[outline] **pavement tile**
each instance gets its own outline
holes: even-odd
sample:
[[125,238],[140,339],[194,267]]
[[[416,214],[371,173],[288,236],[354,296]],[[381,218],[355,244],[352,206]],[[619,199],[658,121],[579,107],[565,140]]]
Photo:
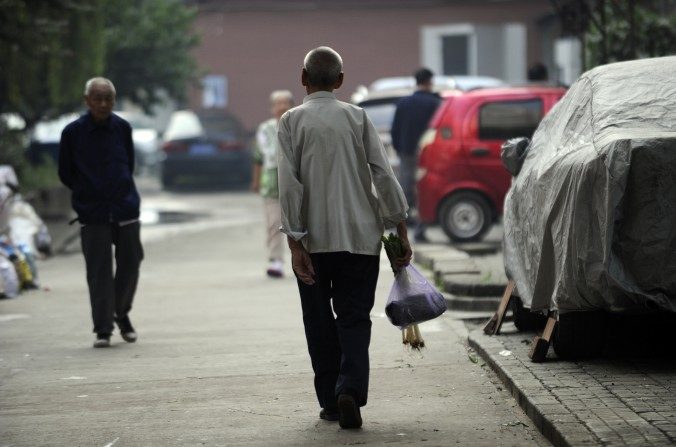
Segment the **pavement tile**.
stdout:
[[[512,393],[543,434],[555,445],[610,445],[627,446],[668,445],[676,440],[676,362],[662,359],[602,359],[574,362],[561,362],[554,358],[543,363],[535,364],[528,359],[528,347],[520,341],[533,335],[515,332],[507,329],[500,336],[490,337],[477,330],[470,333],[470,345],[482,355],[488,364],[497,371],[500,378],[514,388]],[[507,358],[501,357],[498,352],[510,350],[512,354]]]

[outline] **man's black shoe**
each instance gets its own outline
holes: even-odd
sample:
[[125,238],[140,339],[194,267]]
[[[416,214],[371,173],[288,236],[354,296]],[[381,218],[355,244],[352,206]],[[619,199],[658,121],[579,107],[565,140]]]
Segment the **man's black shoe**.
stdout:
[[429,243],[429,240],[424,233],[416,233],[414,236],[414,242],[421,243]]
[[94,348],[103,348],[110,347],[110,334],[97,334],[97,337],[93,345]]
[[128,316],[126,316],[115,320],[120,330],[121,335],[124,340],[129,343],[132,343],[136,341],[138,337],[132,325]]
[[335,422],[339,420],[339,412],[336,410],[322,409],[319,414],[320,419],[332,422]]
[[356,429],[362,427],[362,419],[360,414],[360,410],[353,396],[349,394],[340,394],[338,397],[339,421],[340,427],[344,429]]

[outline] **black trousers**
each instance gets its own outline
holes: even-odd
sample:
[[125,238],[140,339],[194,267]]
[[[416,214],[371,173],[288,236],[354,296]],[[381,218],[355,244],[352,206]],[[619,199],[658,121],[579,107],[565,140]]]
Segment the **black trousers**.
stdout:
[[318,400],[321,408],[337,408],[337,396],[345,391],[353,394],[358,404],[363,407],[367,402],[369,374],[369,348],[371,332],[370,312],[374,304],[375,291],[379,272],[379,256],[359,255],[345,252],[310,254],[316,275],[314,285],[310,286],[298,280],[306,338],[315,376],[314,383]]
[[[115,223],[86,225],[81,228],[81,238],[82,248],[85,259],[88,285],[94,325],[94,332],[98,334],[111,334],[113,330],[113,323],[115,318],[124,318],[129,313],[138,283],[140,264],[144,255],[140,239],[140,223],[136,222],[122,226]],[[113,272],[113,247],[114,245],[115,269]]]

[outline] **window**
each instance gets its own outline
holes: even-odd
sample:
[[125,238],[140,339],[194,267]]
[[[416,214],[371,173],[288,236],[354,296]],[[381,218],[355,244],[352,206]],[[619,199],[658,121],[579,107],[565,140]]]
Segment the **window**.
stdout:
[[228,86],[227,77],[220,75],[207,75],[202,80],[203,89],[202,94],[202,106],[207,109],[214,108],[223,108],[227,107],[228,101]]
[[425,26],[421,27],[421,47],[422,63],[438,75],[479,75],[478,67],[477,26],[466,23],[457,23],[444,25]]
[[470,75],[469,60],[469,35],[457,34],[459,35],[445,35],[441,37],[442,41],[442,49],[443,71],[444,75]]
[[479,139],[486,140],[504,140],[517,137],[531,137],[538,125],[543,115],[543,104],[541,99],[534,99],[533,100],[492,102],[482,106],[479,113]]

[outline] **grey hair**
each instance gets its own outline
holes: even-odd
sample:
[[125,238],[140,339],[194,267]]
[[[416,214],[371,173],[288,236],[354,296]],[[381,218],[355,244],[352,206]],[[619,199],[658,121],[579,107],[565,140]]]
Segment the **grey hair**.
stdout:
[[88,96],[92,88],[96,85],[105,85],[109,87],[114,95],[116,94],[116,90],[113,83],[109,79],[102,77],[95,77],[90,79],[86,82],[85,87],[84,94]]
[[320,46],[307,53],[304,60],[304,68],[307,72],[309,84],[318,87],[327,87],[331,86],[337,82],[342,71],[343,67],[342,57],[336,51],[329,47],[325,46]]
[[294,102],[293,95],[291,91],[287,90],[274,90],[270,95],[270,103],[274,103],[280,100],[286,100],[291,104],[295,103]]

